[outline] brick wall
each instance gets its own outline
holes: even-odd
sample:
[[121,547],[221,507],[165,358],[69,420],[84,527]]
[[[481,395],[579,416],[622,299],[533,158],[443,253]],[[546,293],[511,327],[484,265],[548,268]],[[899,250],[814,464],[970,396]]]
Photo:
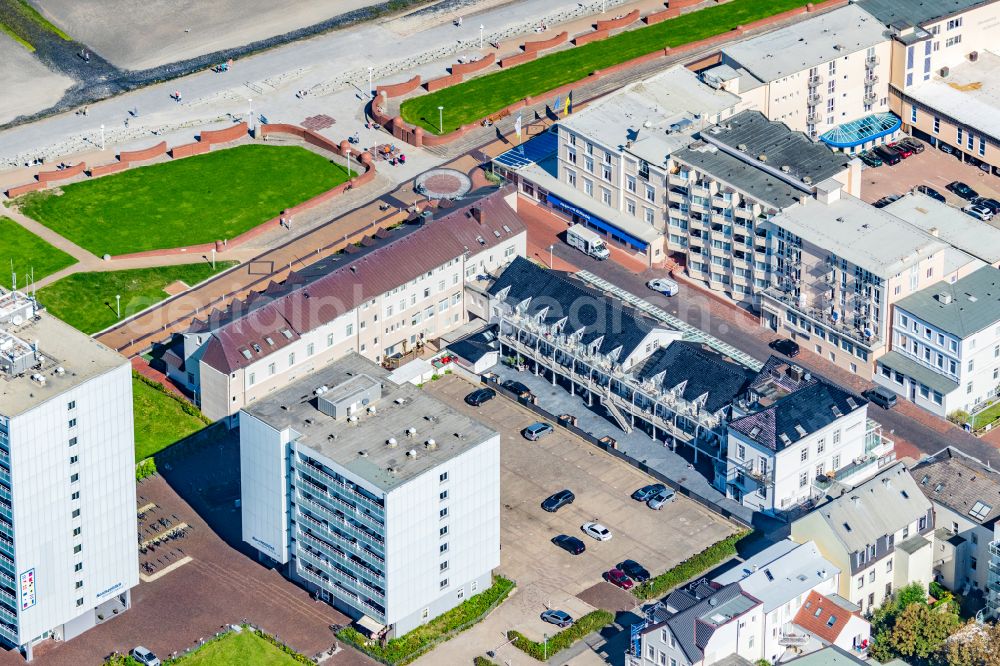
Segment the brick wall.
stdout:
[[247,135],[248,131],[248,126],[246,122],[241,122],[230,127],[217,130],[208,130],[202,131],[199,138],[199,142],[209,145],[234,141]]
[[480,71],[487,68],[496,63],[497,53],[491,52],[478,60],[466,63],[457,63],[451,67],[451,74],[464,75]]
[[639,10],[635,9],[621,18],[602,20],[597,21],[595,25],[596,31],[609,30],[607,31],[623,28],[639,20],[640,14]]
[[132,151],[124,151],[120,152],[119,157],[120,162],[128,163],[140,161],[145,161],[166,154],[167,150],[167,145],[165,141],[161,142],[148,148]]
[[39,182],[46,183],[67,179],[84,173],[87,167],[85,162],[81,162],[75,165],[64,169],[44,172],[40,172],[37,177]]
[[504,68],[510,67],[522,64],[536,59],[537,55],[537,52],[527,52],[505,58],[501,60],[500,66]]
[[464,78],[462,74],[452,74],[432,80],[425,82],[425,87],[428,92],[432,92],[455,85],[462,82]]
[[205,153],[210,151],[211,145],[207,143],[194,142],[173,147],[169,151],[172,157],[176,159]]
[[419,88],[422,80],[420,75],[417,75],[407,81],[401,82],[400,83],[377,86],[377,93],[380,95],[384,94],[387,97],[395,97],[403,95],[413,91]]
[[580,46],[588,43],[605,39],[609,36],[609,30],[596,30],[591,32],[575,37],[573,41],[576,46]]
[[536,52],[550,49],[565,43],[568,41],[568,32],[564,31],[551,38],[544,40],[524,42],[523,49],[526,52]]
[[27,184],[13,187],[8,189],[6,193],[9,198],[12,199],[27,193],[44,189],[48,186],[45,182],[32,182]]

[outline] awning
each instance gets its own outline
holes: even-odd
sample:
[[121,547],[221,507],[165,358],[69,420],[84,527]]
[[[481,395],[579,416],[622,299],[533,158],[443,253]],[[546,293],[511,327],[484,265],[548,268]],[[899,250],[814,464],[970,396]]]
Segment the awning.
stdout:
[[385,629],[385,625],[381,624],[375,620],[367,616],[363,615],[360,619],[356,620],[355,624],[371,637],[377,636]]
[[907,357],[896,351],[891,351],[877,359],[878,363],[892,370],[897,371],[917,382],[926,386],[946,396],[960,387],[958,383],[953,381],[933,370]]
[[834,148],[852,148],[891,134],[899,129],[902,124],[901,119],[891,112],[884,112],[869,115],[838,126],[826,132],[819,137],[821,141]]
[[648,243],[635,237],[616,226],[605,221],[586,210],[569,203],[550,193],[547,197],[547,200],[553,207],[567,211],[585,220],[590,225],[602,231],[607,234],[621,238],[638,249],[645,251],[648,247]]

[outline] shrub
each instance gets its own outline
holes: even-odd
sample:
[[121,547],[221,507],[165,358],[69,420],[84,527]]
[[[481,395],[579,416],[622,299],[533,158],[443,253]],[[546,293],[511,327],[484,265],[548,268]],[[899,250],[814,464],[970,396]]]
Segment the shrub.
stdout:
[[473,663],[474,666],[498,666],[495,662],[485,657],[481,656],[475,656]]
[[969,413],[963,410],[955,410],[947,415],[948,420],[957,425],[964,425],[968,423],[970,418]]
[[401,637],[391,639],[383,646],[367,640],[364,636],[351,627],[342,628],[337,634],[340,639],[351,644],[381,662],[397,666],[412,661],[439,642],[449,639],[480,620],[506,599],[515,586],[514,582],[498,575],[490,588],[468,599],[461,604],[426,623]]
[[135,472],[136,476],[136,481],[140,481],[157,473],[157,467],[153,458],[146,458],[136,464]]
[[614,621],[614,614],[604,610],[597,610],[581,617],[572,625],[548,638],[547,642],[536,642],[529,639],[519,632],[515,630],[508,631],[507,638],[512,641],[512,645],[539,661],[544,661],[591,633],[598,630]]
[[736,544],[751,533],[750,529],[745,531],[732,535],[710,546],[664,573],[649,580],[633,588],[633,592],[639,599],[649,599],[662,596],[671,589],[702,573],[737,554]]

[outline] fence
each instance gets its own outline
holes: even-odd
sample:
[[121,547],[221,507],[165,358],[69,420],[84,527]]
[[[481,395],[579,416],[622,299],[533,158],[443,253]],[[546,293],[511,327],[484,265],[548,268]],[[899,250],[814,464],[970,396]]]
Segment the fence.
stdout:
[[591,444],[647,474],[679,493],[727,519],[732,521],[746,528],[753,529],[752,525],[742,518],[714,501],[703,496],[685,485],[667,477],[658,471],[616,449],[608,441],[602,441],[591,434],[571,424],[564,422],[554,415],[537,405],[521,399],[511,392],[503,388],[494,376],[482,376],[481,381],[501,394],[525,407],[548,421],[561,427]]

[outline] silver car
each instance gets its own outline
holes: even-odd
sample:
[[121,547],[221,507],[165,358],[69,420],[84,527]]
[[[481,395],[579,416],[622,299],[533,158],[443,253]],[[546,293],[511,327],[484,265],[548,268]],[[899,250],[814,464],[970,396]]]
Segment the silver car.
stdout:
[[652,509],[657,510],[661,509],[666,504],[671,502],[675,497],[675,493],[671,488],[667,488],[662,490],[648,500],[647,501],[647,506]]

